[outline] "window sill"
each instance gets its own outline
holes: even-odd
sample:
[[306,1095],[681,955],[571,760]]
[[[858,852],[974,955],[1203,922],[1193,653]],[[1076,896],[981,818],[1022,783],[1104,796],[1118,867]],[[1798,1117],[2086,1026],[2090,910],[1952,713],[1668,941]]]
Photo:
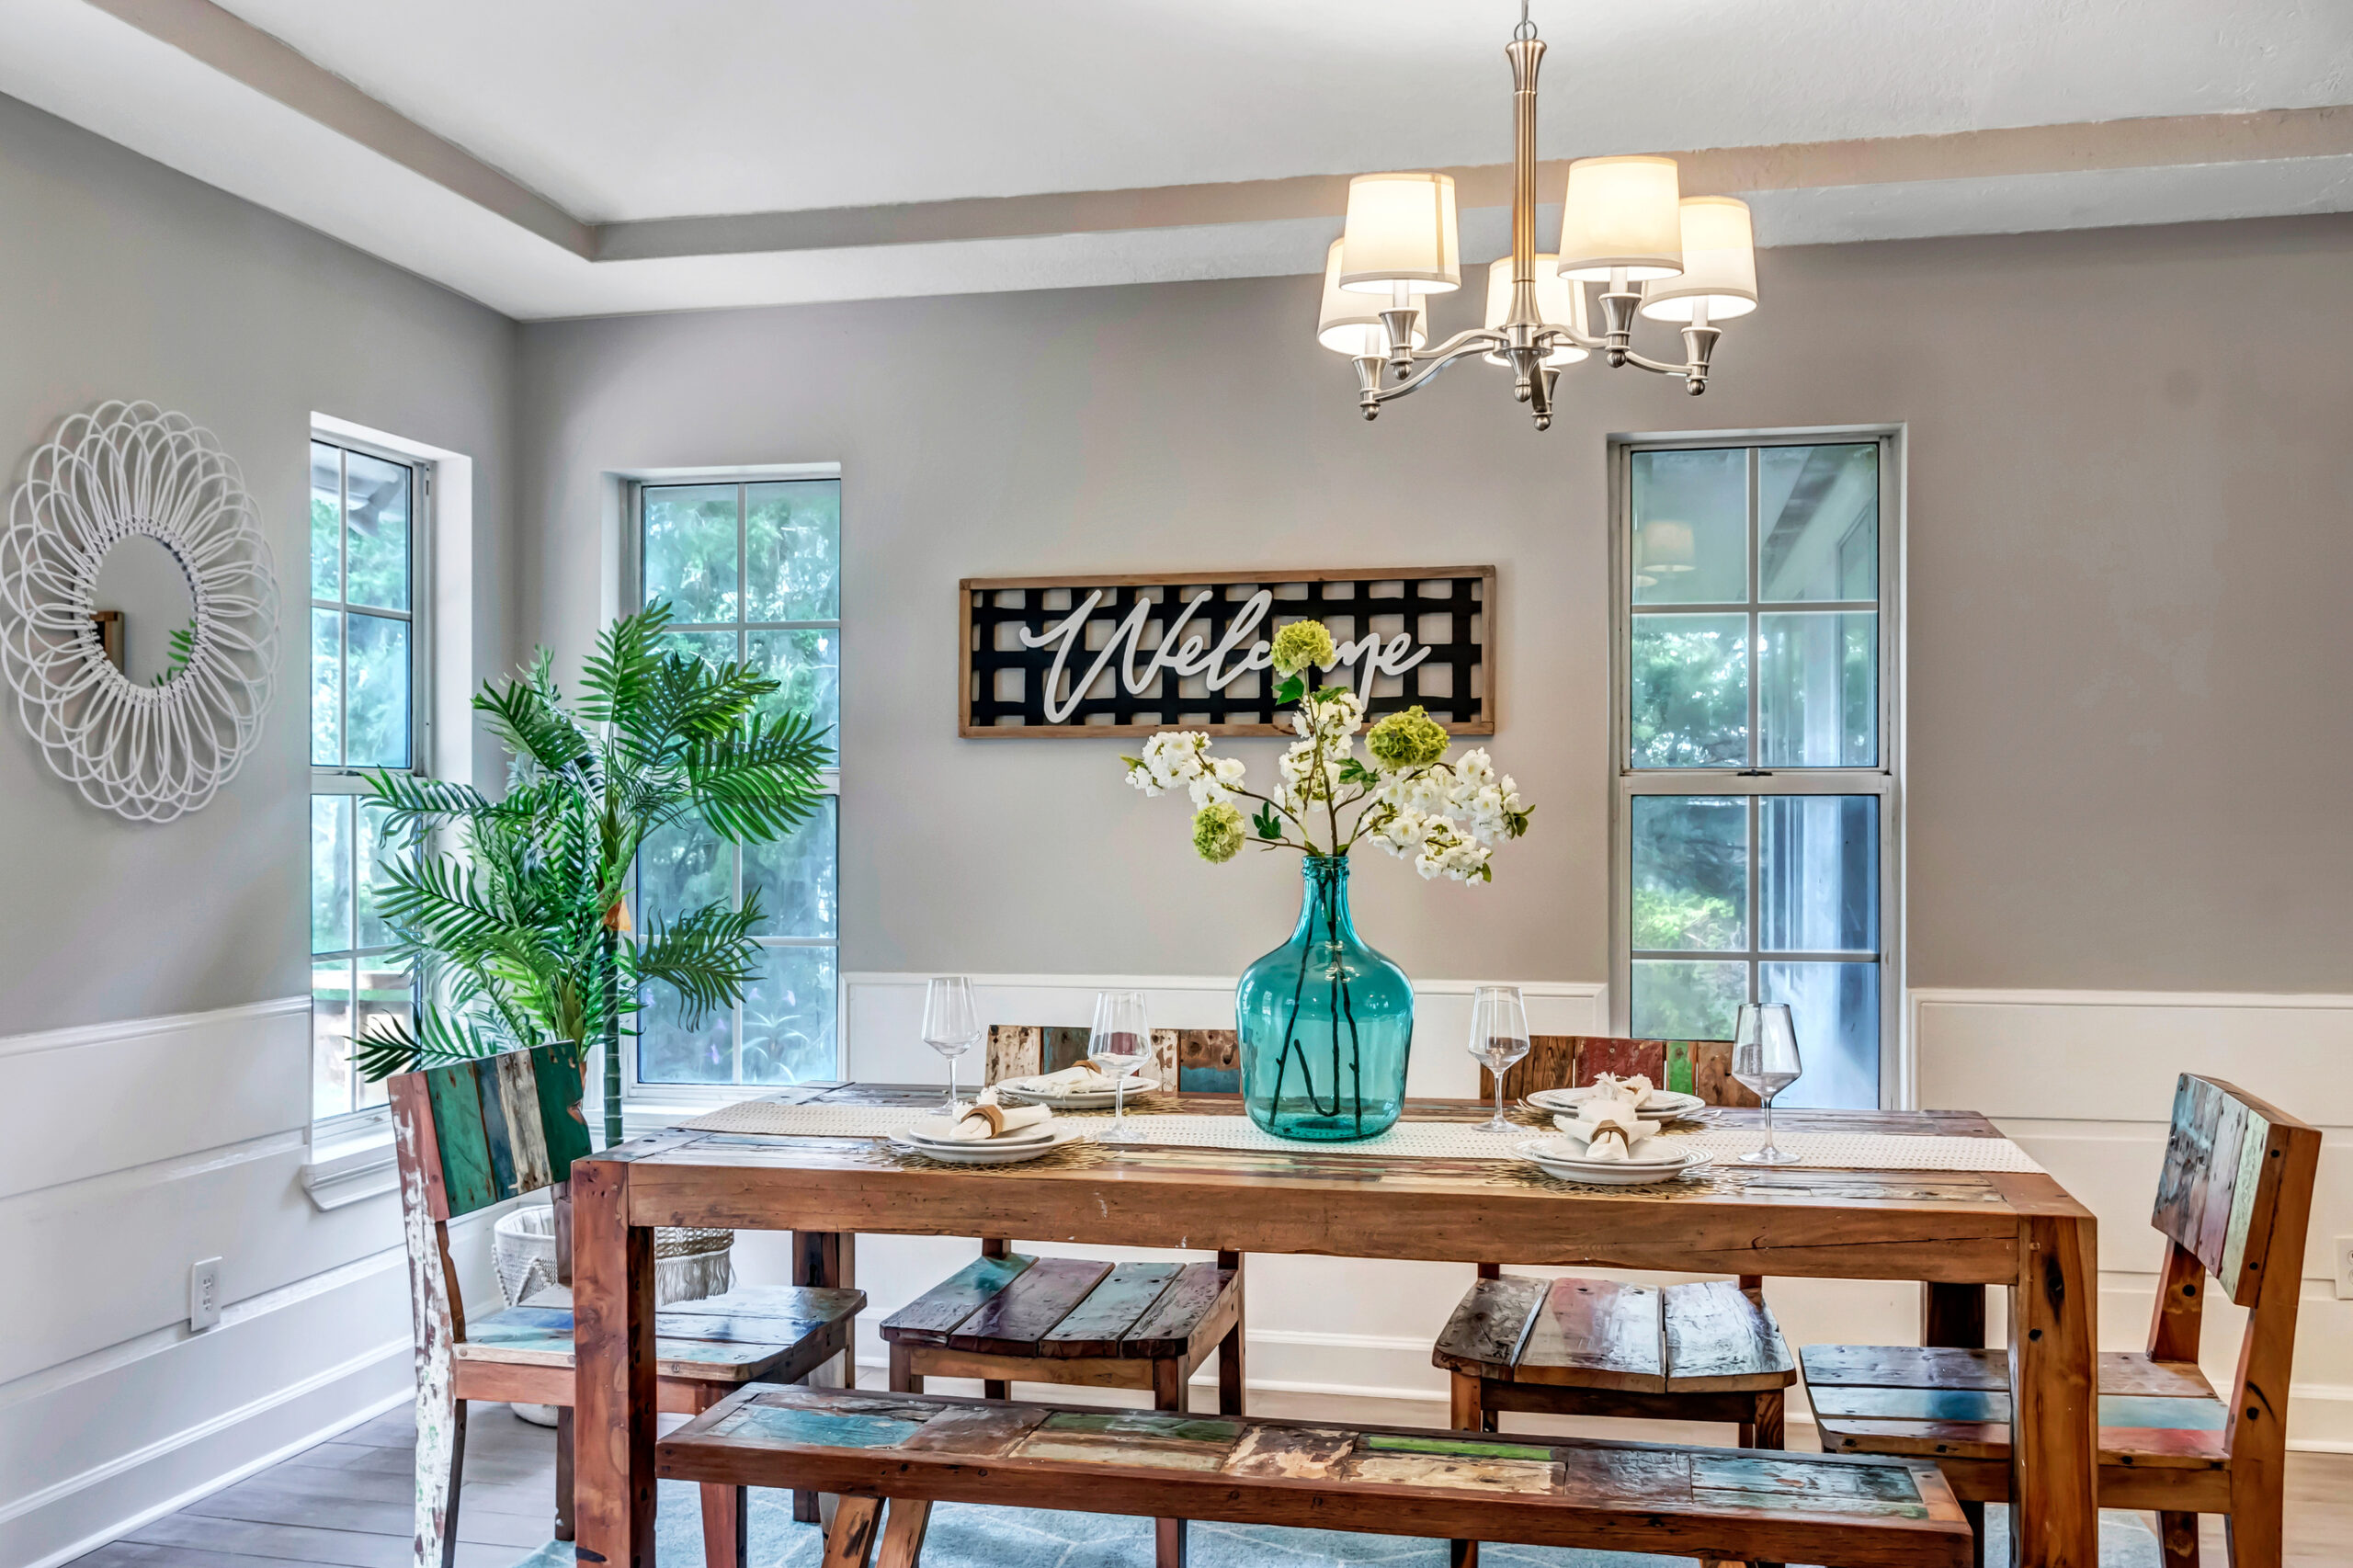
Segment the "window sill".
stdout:
[[381,1125],[313,1146],[300,1174],[302,1186],[314,1206],[323,1211],[339,1209],[366,1199],[397,1191],[398,1182],[391,1127]]

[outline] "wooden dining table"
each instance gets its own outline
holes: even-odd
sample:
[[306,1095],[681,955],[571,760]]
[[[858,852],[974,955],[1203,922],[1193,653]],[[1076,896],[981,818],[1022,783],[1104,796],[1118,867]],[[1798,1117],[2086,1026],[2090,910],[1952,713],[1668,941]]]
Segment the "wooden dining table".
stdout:
[[[2012,1403],[2012,1562],[2023,1568],[2094,1568],[2098,1560],[2096,1480],[2096,1242],[2094,1215],[2041,1171],[1752,1166],[1722,1158],[1705,1174],[1654,1187],[1575,1187],[1508,1159],[1413,1156],[1338,1143],[1232,1148],[1075,1142],[1029,1164],[983,1167],[939,1165],[874,1136],[699,1131],[688,1127],[635,1139],[572,1166],[577,1375],[575,1495],[578,1562],[604,1568],[655,1568],[654,1226],[701,1226],[792,1232],[795,1284],[852,1286],[857,1233],[936,1234],[1194,1250],[1531,1266],[1593,1266],[1667,1272],[1922,1282],[1924,1344],[1984,1346],[1986,1286],[2006,1289]],[[1779,1132],[1998,1139],[1998,1131],[1974,1112],[1780,1111]],[[788,1107],[904,1109],[910,1119],[938,1105],[936,1086],[799,1085],[768,1098]],[[1463,1100],[1409,1100],[1403,1123],[1483,1119],[1485,1107]],[[1235,1097],[1165,1096],[1154,1108],[1199,1115],[1240,1115]],[[1716,1128],[1762,1127],[1761,1112],[1713,1111]]]

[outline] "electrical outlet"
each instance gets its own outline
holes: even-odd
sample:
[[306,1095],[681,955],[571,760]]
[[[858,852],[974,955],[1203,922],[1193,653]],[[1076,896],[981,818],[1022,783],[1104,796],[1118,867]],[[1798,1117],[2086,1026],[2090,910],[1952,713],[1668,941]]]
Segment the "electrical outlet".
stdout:
[[195,1261],[191,1266],[188,1293],[188,1320],[191,1331],[202,1331],[217,1325],[221,1316],[221,1257]]
[[2353,1236],[2340,1236],[2335,1239],[2333,1245],[2336,1297],[2341,1300],[2353,1300]]

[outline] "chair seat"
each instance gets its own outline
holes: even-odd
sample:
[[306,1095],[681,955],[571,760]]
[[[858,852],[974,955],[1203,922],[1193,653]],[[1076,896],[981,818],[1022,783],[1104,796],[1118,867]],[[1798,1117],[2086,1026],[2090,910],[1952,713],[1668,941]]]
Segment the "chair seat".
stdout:
[[885,1320],[880,1330],[884,1340],[909,1348],[1039,1360],[1198,1358],[1224,1335],[1238,1312],[1237,1271],[1208,1263],[1139,1262],[1119,1263],[1012,1255],[980,1258]]
[[[766,1377],[790,1381],[844,1347],[852,1320],[864,1304],[864,1293],[855,1290],[743,1287],[711,1298],[673,1303],[655,1313],[656,1353],[659,1376],[704,1382],[735,1383]],[[569,1289],[558,1287],[538,1292],[517,1306],[467,1323],[464,1339],[452,1351],[458,1360],[569,1368],[574,1362],[574,1315]]]
[[[2006,1461],[2009,1458],[2011,1406],[2006,1351],[1982,1349],[1813,1346],[1802,1352],[1806,1386],[1825,1451]],[[2227,1408],[2195,1363],[2155,1360],[2143,1352],[2108,1352],[2099,1356],[2099,1457],[2103,1465],[2210,1470],[2226,1460]]]
[[1476,1281],[1460,1303],[1434,1348],[1433,1364],[1487,1381],[1654,1393],[1740,1392],[1784,1389],[1796,1380],[1796,1365],[1769,1310],[1727,1281],[1699,1282],[1660,1289],[1605,1280],[1506,1276]]

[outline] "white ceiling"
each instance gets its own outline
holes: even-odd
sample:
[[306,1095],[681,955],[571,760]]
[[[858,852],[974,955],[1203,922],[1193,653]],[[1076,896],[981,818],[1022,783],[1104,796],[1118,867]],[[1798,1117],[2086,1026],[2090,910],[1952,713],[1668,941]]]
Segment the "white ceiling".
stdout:
[[[1510,154],[1503,45],[1518,10],[1508,0],[222,0],[227,10],[588,224],[1503,163]],[[1548,159],[1613,151],[1734,148],[2336,105],[2353,100],[2353,2],[2296,0],[1656,0],[1606,6],[1536,2],[1548,42],[1540,151]],[[522,316],[1311,270],[1336,225],[1328,215],[1177,228],[590,262],[84,0],[0,0],[0,89]],[[1756,205],[1766,244],[2335,210],[2353,205],[2353,157],[2307,157],[2249,165],[2045,172],[1768,193]],[[150,9],[202,17],[210,0],[145,0]]]

